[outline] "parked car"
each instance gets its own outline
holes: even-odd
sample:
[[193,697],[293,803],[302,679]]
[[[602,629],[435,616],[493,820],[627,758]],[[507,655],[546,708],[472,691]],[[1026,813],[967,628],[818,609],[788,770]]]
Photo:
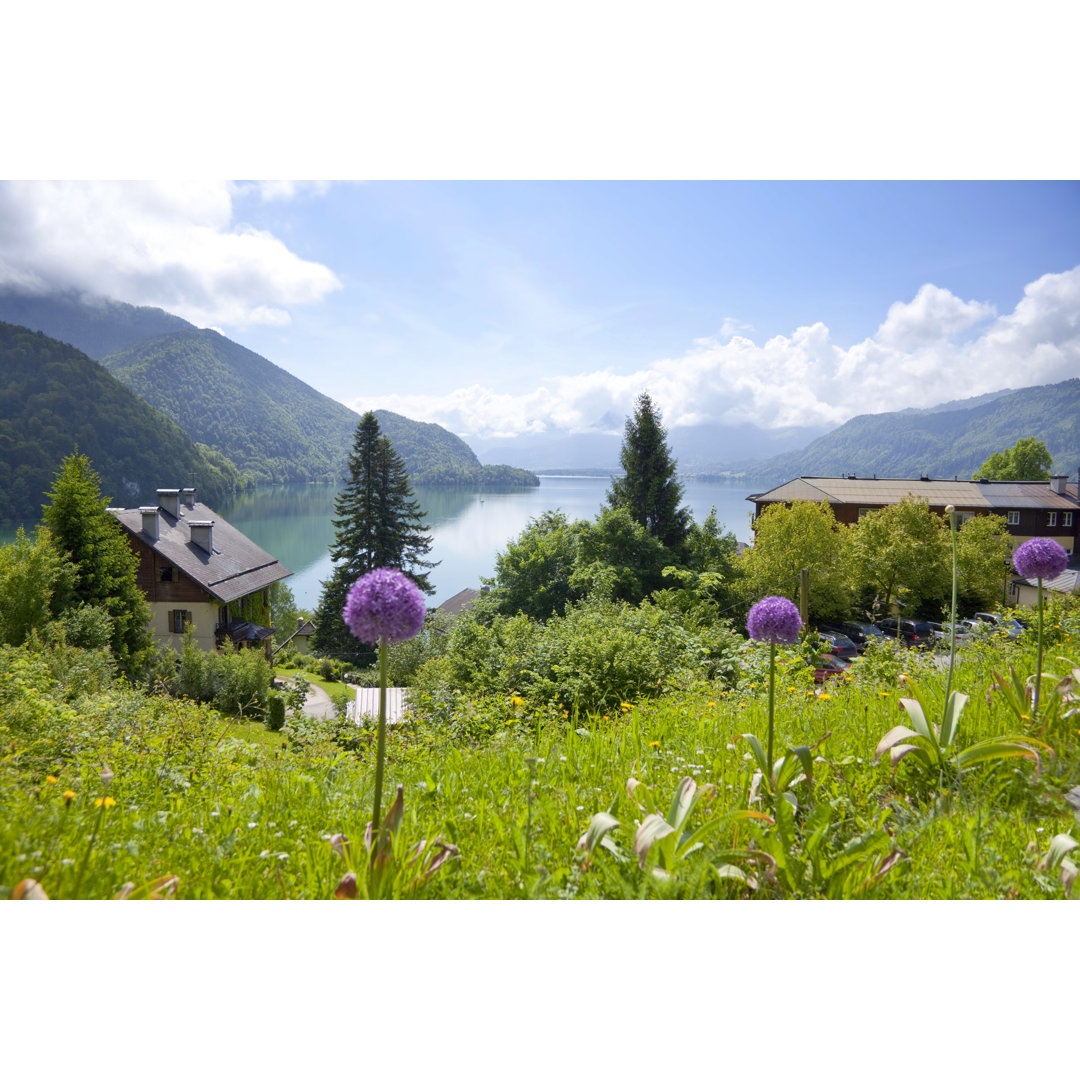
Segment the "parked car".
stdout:
[[[936,641],[936,647],[946,649],[950,648],[951,624],[930,622]],[[973,627],[965,620],[956,622],[956,642],[958,647],[971,641]]]
[[851,667],[850,663],[832,654],[824,654],[816,659],[814,671],[814,681],[819,684],[823,683],[828,679],[844,673]]
[[820,652],[834,655],[849,661],[858,656],[859,652],[853,640],[841,632],[830,630],[821,630],[818,634]]
[[902,640],[908,646],[932,646],[935,639],[932,625],[929,621],[889,617],[882,620],[879,625],[886,637]]
[[995,614],[983,612],[975,612],[973,619],[991,626],[995,631],[1007,634],[1011,638],[1018,638],[1025,628],[1024,624],[1015,618],[1005,618]]
[[880,639],[884,636],[880,628],[876,624],[856,622],[821,624],[820,630],[827,633],[832,632],[841,633],[850,638],[859,652],[863,652],[871,639]]

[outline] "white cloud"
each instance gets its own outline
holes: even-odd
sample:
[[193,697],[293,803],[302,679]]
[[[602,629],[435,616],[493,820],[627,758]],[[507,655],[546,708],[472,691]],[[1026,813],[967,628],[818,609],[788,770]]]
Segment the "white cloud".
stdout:
[[[648,389],[669,427],[750,422],[769,428],[793,425],[838,424],[858,414],[928,406],[998,389],[1062,381],[1080,373],[1080,266],[1061,274],[1048,274],[1028,285],[1014,311],[998,318],[990,304],[962,300],[940,287],[925,284],[910,303],[894,303],[875,335],[846,349],[833,343],[825,323],[796,328],[790,336],[776,336],[760,345],[740,334],[725,341],[700,338],[684,356],[660,360],[627,375],[606,370],[555,378],[525,395],[497,394],[477,384],[444,396],[401,394],[352,402],[354,408],[386,408],[419,419],[438,422],[457,432],[484,437],[562,431],[618,430],[641,390]],[[991,319],[977,336],[958,342],[957,336]]]
[[996,314],[993,305],[974,301],[964,302],[947,290],[931,284],[924,284],[910,303],[897,302],[890,306],[885,322],[878,328],[876,340],[901,348],[931,345],[968,329]]
[[[234,197],[243,189],[230,183],[58,182],[31,181],[0,184],[0,284],[38,291],[75,289],[137,304],[160,306],[199,325],[218,324],[235,327],[257,324],[284,325],[290,321],[288,306],[315,302],[342,284],[329,268],[296,256],[274,235],[234,221]],[[285,198],[297,194],[282,187],[263,193],[263,198]]]

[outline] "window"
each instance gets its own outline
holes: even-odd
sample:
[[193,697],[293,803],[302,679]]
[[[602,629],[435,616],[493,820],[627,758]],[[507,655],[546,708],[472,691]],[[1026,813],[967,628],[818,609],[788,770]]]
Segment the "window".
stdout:
[[169,566],[160,568],[160,582],[173,582],[173,567]]
[[1049,527],[1053,527],[1057,525],[1057,512],[1053,511],[1048,512],[1048,517],[1047,524]]
[[1062,516],[1063,520],[1062,521],[1063,526],[1068,527],[1072,527],[1073,523],[1073,512],[1064,512]]
[[190,611],[177,609],[169,612],[170,631],[175,634],[183,634],[187,626],[191,624],[192,620],[192,614]]
[[1007,525],[1020,525],[1020,512],[1017,510],[1007,511]]
[[873,512],[873,508],[861,507],[858,510],[858,518],[861,519],[866,515]]
[[959,525],[962,525],[972,519],[976,514],[972,511],[960,511],[958,514]]

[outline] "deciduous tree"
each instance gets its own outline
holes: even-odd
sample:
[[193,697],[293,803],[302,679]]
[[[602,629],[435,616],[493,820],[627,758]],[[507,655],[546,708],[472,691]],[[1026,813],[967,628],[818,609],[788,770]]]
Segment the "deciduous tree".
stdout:
[[984,478],[990,480],[1013,481],[1035,481],[1049,479],[1052,463],[1052,456],[1043,442],[1033,437],[1025,437],[1019,439],[1014,446],[1001,452],[991,454],[973,475],[973,479]]
[[808,567],[810,574],[809,615],[812,621],[838,617],[846,613],[849,606],[849,594],[843,567],[848,536],[847,530],[837,525],[831,507],[825,502],[796,501],[789,506],[778,504],[767,507],[754,522],[755,540],[745,558],[743,586],[744,595],[752,602],[769,595],[780,595],[798,603],[800,570]]

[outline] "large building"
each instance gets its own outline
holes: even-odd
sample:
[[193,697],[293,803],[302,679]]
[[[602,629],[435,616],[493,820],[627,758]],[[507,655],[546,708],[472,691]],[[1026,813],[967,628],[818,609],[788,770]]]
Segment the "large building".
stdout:
[[268,648],[273,630],[254,621],[253,615],[269,610],[269,586],[291,575],[290,570],[195,498],[195,488],[157,490],[158,505],[129,509],[109,508],[127,532],[128,540],[139,559],[138,581],[151,607],[151,626],[156,640],[180,651],[186,630],[190,625],[197,645],[208,651],[228,645]]
[[779,503],[789,505],[796,501],[829,502],[838,523],[853,524],[866,513],[899,503],[905,496],[926,499],[932,512],[944,514],[946,506],[952,505],[963,520],[982,514],[1002,515],[1015,546],[1034,536],[1052,537],[1071,555],[1080,553],[1080,500],[1077,482],[1059,474],[1046,481],[1021,482],[976,480],[897,479],[856,477],[799,477],[767,492],[747,497],[755,506],[755,519],[769,506]]

